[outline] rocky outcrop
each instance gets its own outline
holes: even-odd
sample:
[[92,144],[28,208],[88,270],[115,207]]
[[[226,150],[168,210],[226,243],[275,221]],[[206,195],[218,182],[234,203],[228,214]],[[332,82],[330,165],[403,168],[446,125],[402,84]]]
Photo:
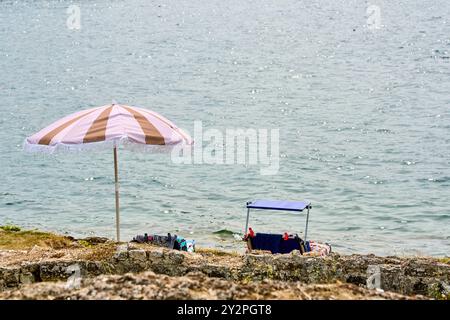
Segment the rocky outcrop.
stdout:
[[410,299],[405,296],[393,293],[370,290],[353,285],[340,283],[319,285],[305,284],[298,282],[288,282],[267,280],[245,283],[209,277],[201,273],[191,273],[182,277],[178,277],[156,274],[152,272],[143,272],[145,273],[118,275],[106,275],[85,279],[76,287],[70,288],[63,282],[54,283],[50,282],[45,282],[32,285],[26,285],[19,289],[7,291],[0,293],[0,299],[55,299],[59,300],[124,299],[217,299],[225,300],[232,299],[301,299],[305,300],[320,299]]
[[282,255],[276,256],[260,256],[250,255],[246,256],[246,261],[241,272],[254,279],[270,278],[288,281],[301,281],[307,283],[329,283],[337,280],[362,286],[366,286],[368,281],[378,282],[379,287],[384,290],[396,292],[408,295],[423,295],[438,298],[447,298],[449,294],[448,287],[450,276],[450,265],[432,259],[422,258],[409,258],[377,257],[373,255],[358,255],[342,256],[336,254],[326,257],[310,257]]
[[235,283],[247,284],[269,280],[286,283],[317,284],[329,284],[340,282],[362,287],[377,287],[385,291],[390,291],[409,296],[422,295],[432,298],[449,298],[450,264],[431,258],[412,258],[378,257],[371,255],[341,255],[335,254],[325,257],[302,256],[297,252],[288,255],[248,254],[244,255],[204,250],[197,253],[189,253],[146,245],[129,244],[116,247],[109,254],[98,259],[94,256],[86,256],[86,252],[77,256],[72,252],[59,257],[55,253],[49,254],[50,258],[38,259],[39,255],[33,260],[25,252],[23,262],[16,257],[17,263],[0,265],[0,291],[9,290],[34,283],[53,281],[66,281],[70,277],[79,276],[80,279],[87,279],[102,275],[119,275],[149,271],[162,275],[181,277],[191,273],[201,274],[208,278],[216,278]]

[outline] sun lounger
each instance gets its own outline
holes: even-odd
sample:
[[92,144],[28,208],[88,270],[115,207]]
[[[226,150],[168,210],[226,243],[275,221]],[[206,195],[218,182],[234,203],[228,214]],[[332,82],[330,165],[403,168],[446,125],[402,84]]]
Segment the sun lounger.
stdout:
[[[244,232],[246,241],[247,241],[249,250],[262,250],[269,251],[273,253],[288,253],[298,249],[301,253],[305,252],[309,217],[309,211],[311,208],[310,202],[306,201],[292,201],[270,200],[254,200],[256,201],[247,202],[247,218]],[[273,210],[297,212],[299,213],[306,210],[306,223],[304,241],[296,235],[286,235],[266,233],[258,233],[254,234],[252,230],[248,228],[249,223],[250,211],[251,209],[266,210]],[[249,234],[246,233],[250,230]]]

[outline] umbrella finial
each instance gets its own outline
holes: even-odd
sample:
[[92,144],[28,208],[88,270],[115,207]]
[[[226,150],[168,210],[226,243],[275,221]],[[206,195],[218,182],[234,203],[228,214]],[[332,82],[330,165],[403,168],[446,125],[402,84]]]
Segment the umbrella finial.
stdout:
[[116,100],[114,99],[113,98],[111,103],[112,105],[113,106],[118,104]]

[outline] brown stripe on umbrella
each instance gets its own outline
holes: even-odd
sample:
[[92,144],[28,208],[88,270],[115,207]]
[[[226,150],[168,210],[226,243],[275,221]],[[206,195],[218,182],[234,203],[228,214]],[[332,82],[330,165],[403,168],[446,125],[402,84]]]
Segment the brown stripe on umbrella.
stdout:
[[174,126],[169,122],[153,112],[152,112],[149,110],[143,109],[143,110],[152,116],[158,119],[162,122],[164,123],[172,129],[179,133],[185,140],[186,141],[188,141],[190,138],[180,129]]
[[105,140],[106,133],[106,129],[110,114],[113,106],[110,106],[101,112],[101,113],[95,120],[87,132],[83,140],[83,143],[87,143],[103,141]]
[[97,110],[96,108],[96,110],[92,110],[68,121],[62,124],[48,133],[39,140],[38,144],[45,145],[49,145],[52,139],[63,130],[75,122],[83,117],[88,115]]
[[137,111],[131,108],[125,106],[121,106],[125,109],[132,114],[142,129],[145,135],[145,138],[146,144],[155,145],[165,145],[165,141],[163,136],[161,134],[156,128],[147,118]]

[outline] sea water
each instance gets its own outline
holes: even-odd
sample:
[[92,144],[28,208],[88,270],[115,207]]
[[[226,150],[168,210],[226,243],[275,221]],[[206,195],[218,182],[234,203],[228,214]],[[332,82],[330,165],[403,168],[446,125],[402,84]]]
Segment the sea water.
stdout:
[[[0,182],[0,222],[82,236],[95,235],[115,237],[113,152],[59,154],[54,156],[25,154],[22,149],[23,139],[63,116],[82,109],[107,104],[111,101],[148,108],[160,113],[191,133],[196,120],[201,121],[204,129],[251,128],[279,129],[279,171],[272,175],[261,175],[259,166],[203,164],[180,165],[172,163],[170,155],[119,151],[120,192],[122,239],[129,240],[136,234],[173,232],[197,241],[197,245],[243,251],[244,244],[238,240],[245,226],[246,201],[261,198],[312,201],[308,238],[331,243],[336,251],[347,253],[447,255],[450,251],[450,4],[447,0],[427,1],[376,1],[373,5],[358,0],[300,1],[287,0],[221,1],[150,1],[144,0],[52,1],[0,1]],[[251,212],[250,224],[255,231],[296,232],[303,236],[305,215],[266,211]]]

